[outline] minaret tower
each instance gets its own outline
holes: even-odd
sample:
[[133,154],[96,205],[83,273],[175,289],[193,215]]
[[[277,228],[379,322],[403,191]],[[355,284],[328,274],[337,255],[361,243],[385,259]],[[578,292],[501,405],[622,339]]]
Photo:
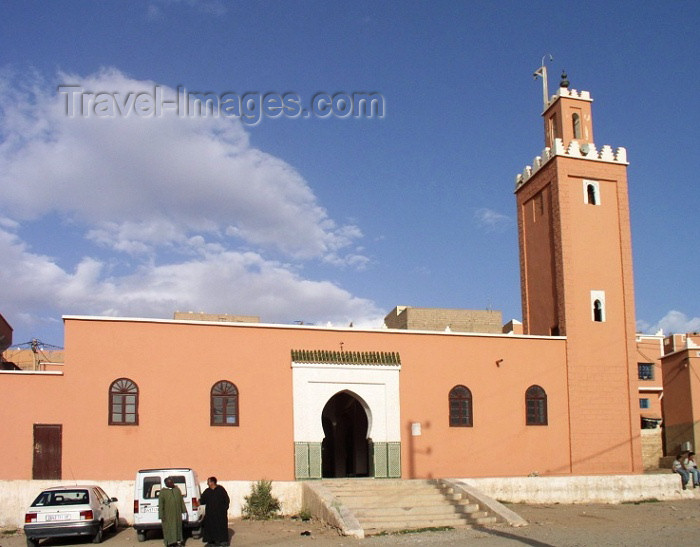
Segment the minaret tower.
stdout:
[[628,473],[641,471],[640,429],[636,388],[634,292],[625,149],[607,146],[597,149],[594,143],[590,92],[571,90],[564,73],[559,89],[544,105],[545,149],[516,179],[523,318],[524,332],[531,335],[566,336],[570,440],[570,472],[575,474],[596,473]]

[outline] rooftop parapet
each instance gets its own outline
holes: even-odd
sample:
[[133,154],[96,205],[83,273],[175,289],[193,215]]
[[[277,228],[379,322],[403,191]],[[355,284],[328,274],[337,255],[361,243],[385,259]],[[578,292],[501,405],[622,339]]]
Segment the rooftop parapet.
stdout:
[[[522,172],[516,175],[515,180],[515,188],[516,190],[526,182],[534,174],[549,161],[556,156],[564,156],[624,165],[628,165],[626,150],[624,147],[618,147],[614,153],[611,146],[605,145],[598,151],[593,143],[586,143],[580,146],[577,140],[572,140],[565,149],[562,139],[556,137],[553,148],[545,147],[541,156],[536,156],[531,165],[527,165]],[[564,87],[559,90],[568,91]]]
[[565,97],[587,101],[592,102],[593,100],[590,95],[590,92],[584,90],[580,91],[563,87],[560,87],[555,94],[552,95],[547,105],[547,109],[558,97]]

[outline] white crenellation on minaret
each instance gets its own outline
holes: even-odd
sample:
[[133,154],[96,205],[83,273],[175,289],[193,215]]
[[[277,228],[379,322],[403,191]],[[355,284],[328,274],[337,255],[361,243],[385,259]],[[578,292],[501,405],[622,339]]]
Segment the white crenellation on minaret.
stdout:
[[543,151],[541,156],[536,156],[531,165],[527,165],[522,172],[516,175],[515,180],[515,185],[516,189],[526,182],[529,178],[555,156],[565,156],[595,161],[628,165],[626,150],[624,147],[618,147],[614,153],[611,145],[604,145],[599,152],[593,143],[585,143],[581,146],[576,140],[572,140],[568,147],[564,147],[562,139],[556,137],[553,147],[546,147]]
[[567,97],[575,99],[585,100],[591,102],[594,100],[590,97],[590,92],[583,90],[579,92],[578,90],[560,87],[556,94],[552,95],[548,106],[552,104],[558,97]]

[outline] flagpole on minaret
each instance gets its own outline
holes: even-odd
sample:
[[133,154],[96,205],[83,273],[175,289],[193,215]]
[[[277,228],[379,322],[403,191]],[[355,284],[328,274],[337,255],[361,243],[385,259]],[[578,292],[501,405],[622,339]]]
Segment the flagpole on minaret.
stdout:
[[543,56],[540,67],[533,73],[533,77],[537,80],[538,76],[542,78],[543,92],[543,110],[546,110],[549,102],[548,87],[547,71],[545,63],[545,59],[548,55],[550,62],[553,61],[553,56],[550,54]]

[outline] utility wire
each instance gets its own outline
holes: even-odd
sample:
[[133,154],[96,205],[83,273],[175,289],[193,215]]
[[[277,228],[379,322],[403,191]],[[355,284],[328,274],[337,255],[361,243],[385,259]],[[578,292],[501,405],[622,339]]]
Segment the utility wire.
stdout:
[[13,344],[13,347],[27,346],[35,352],[45,349],[56,349],[61,350],[65,349],[61,346],[58,346],[46,343],[38,339],[32,339],[30,341],[18,344]]

